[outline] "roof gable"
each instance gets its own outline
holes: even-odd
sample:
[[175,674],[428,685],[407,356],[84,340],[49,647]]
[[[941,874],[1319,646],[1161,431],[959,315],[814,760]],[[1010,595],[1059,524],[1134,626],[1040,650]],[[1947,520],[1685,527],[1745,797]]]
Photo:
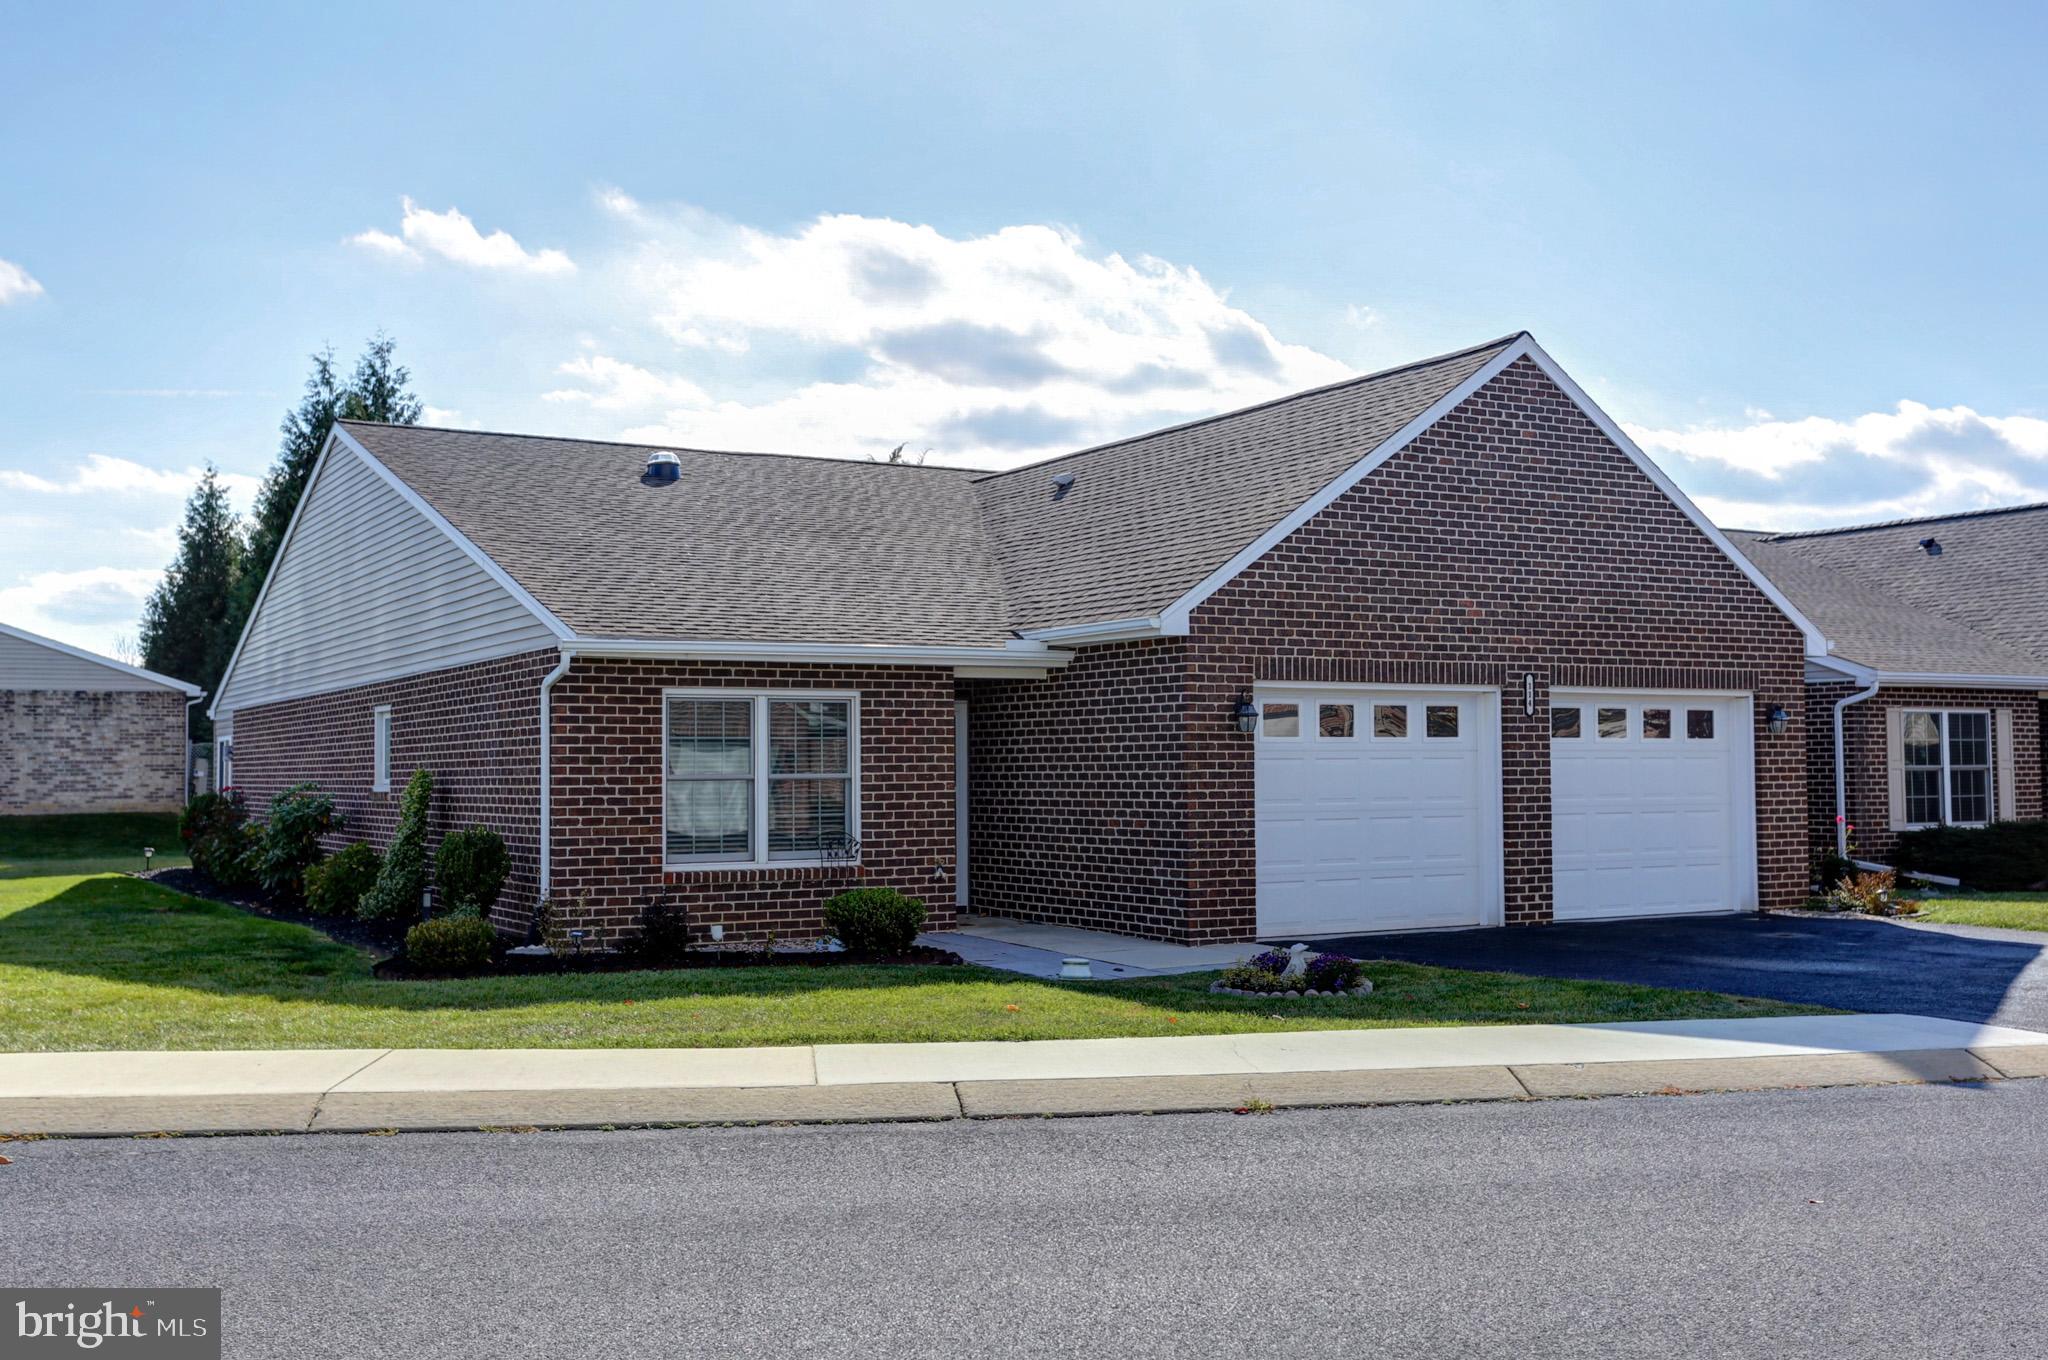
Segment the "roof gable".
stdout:
[[0,689],[123,690],[171,689],[196,698],[204,692],[198,686],[5,624],[0,624]]

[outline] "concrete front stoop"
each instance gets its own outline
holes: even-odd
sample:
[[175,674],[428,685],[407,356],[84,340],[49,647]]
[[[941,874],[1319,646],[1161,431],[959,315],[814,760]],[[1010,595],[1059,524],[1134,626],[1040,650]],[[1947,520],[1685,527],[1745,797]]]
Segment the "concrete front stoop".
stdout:
[[1906,1015],[1843,1015],[1612,1024],[1365,1029],[1152,1038],[712,1049],[320,1050],[0,1054],[0,1134],[58,1136],[419,1130],[949,1119],[1527,1099],[1926,1082],[1980,1082],[2048,1076],[2048,1033]]

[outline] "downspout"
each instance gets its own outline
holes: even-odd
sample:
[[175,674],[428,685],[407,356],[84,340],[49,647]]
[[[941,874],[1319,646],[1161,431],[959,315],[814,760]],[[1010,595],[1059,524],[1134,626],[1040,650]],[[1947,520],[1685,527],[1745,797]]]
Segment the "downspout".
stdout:
[[1838,856],[1847,859],[1847,835],[1844,736],[1844,711],[1848,706],[1865,701],[1880,692],[1880,682],[1874,679],[1867,688],[1838,700],[1833,707],[1834,765],[1835,800],[1837,813],[1835,823]]
[[565,646],[559,663],[542,680],[539,693],[539,901],[547,902],[551,889],[551,701],[553,685],[569,670],[574,656]]
[[189,804],[193,797],[191,779],[193,771],[191,729],[192,708],[206,699],[206,693],[202,692],[189,700],[186,706],[185,723],[185,740],[184,783],[181,804]]

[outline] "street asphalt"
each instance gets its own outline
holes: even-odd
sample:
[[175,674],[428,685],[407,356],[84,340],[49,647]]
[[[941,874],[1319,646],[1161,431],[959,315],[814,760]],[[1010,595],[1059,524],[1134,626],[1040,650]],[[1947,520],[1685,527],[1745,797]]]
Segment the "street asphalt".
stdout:
[[645,1131],[26,1142],[0,1146],[0,1284],[221,1285],[229,1356],[1156,1356],[1875,1357],[2040,1356],[2048,1293],[2048,1081],[1703,1096],[1151,1117]]
[[1317,941],[1319,947],[1366,958],[1384,958],[1443,966],[1709,990],[1872,1012],[1918,1014],[2048,1031],[2048,936],[2022,931],[1899,923],[1862,918],[1750,915],[1352,937]]

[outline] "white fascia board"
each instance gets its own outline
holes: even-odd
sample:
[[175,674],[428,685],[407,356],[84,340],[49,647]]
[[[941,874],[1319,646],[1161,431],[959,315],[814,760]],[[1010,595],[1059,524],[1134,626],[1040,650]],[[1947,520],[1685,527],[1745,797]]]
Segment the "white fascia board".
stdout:
[[1084,645],[1136,640],[1165,636],[1185,636],[1187,631],[1184,620],[1178,629],[1169,629],[1158,615],[1141,618],[1110,620],[1037,629],[1022,630],[1022,637],[1032,641],[1056,645]]
[[1706,517],[1661,469],[1533,339],[1525,334],[1515,348],[1523,350],[1608,438],[1660,488],[1696,526],[1804,635],[1808,657],[1827,657],[1832,647],[1819,628],[1790,601],[1781,590]]
[[1875,672],[1875,679],[1881,684],[1895,686],[1957,687],[1964,688],[2005,688],[2021,690],[2037,690],[2048,686],[2048,676],[1974,675],[1898,672]]
[[566,640],[576,636],[571,628],[533,596],[503,568],[337,423],[333,433],[334,439],[352,452],[390,488],[438,529],[558,638]]
[[196,698],[204,695],[202,688],[183,681],[111,658],[0,622],[0,633],[113,671],[158,684]]
[[967,666],[1009,672],[1031,672],[1063,667],[1071,658],[1069,654],[1040,645],[1012,645],[1008,647],[930,646],[645,639],[600,639],[577,637],[560,643],[564,656],[623,659],[744,661],[799,664],[860,664],[957,667]]
[[[1874,683],[1878,678],[1878,671],[1838,655],[1829,655],[1824,657],[1808,657],[1806,661],[1806,683],[1837,683],[1846,679],[1862,685]],[[1830,673],[1819,677],[1814,676],[1814,671],[1824,671]]]
[[1187,635],[1194,609],[1437,422],[1534,346],[1526,333],[1388,439],[1372,449],[1305,503],[1282,519],[1163,611],[1160,617],[1161,631],[1171,635]]

